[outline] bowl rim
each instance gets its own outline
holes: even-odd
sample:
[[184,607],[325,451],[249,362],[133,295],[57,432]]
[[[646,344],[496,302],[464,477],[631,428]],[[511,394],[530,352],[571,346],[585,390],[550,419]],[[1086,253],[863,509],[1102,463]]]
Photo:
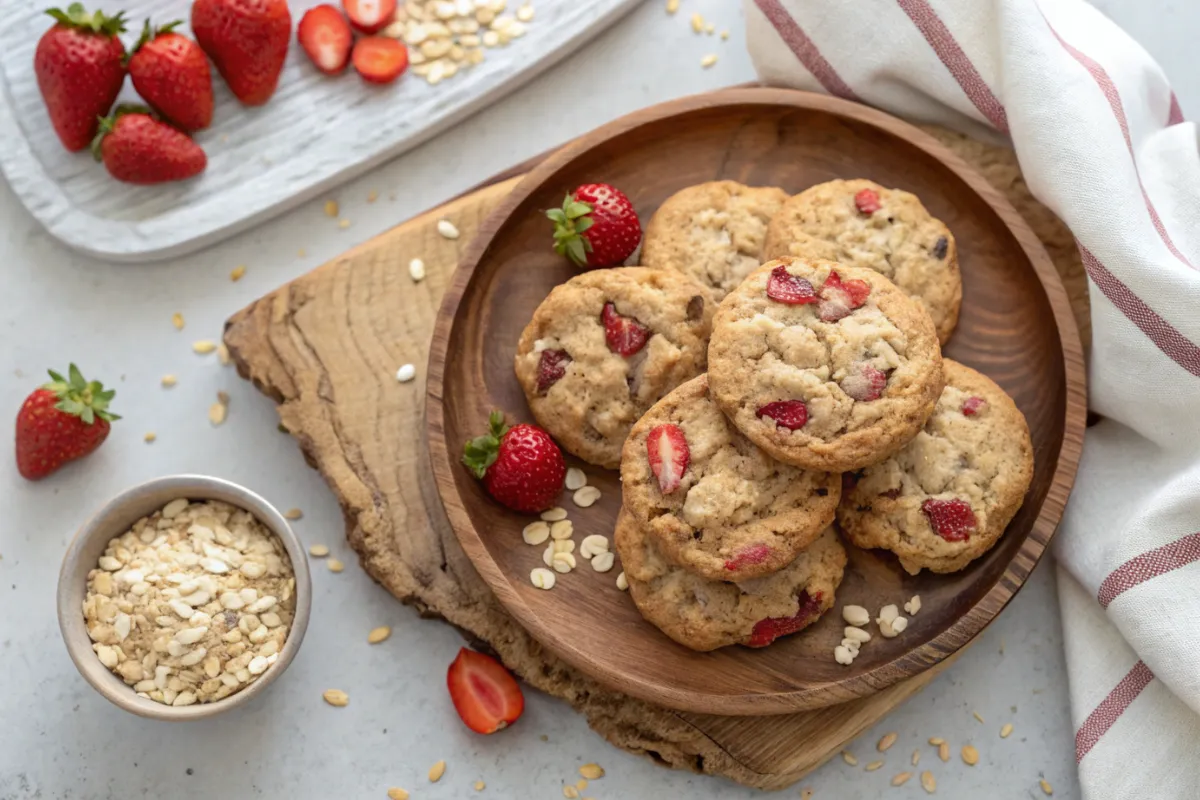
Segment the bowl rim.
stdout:
[[[78,528],[63,557],[57,588],[57,618],[66,649],[77,670],[94,689],[119,708],[142,717],[170,721],[182,721],[208,718],[250,702],[283,673],[294,659],[303,641],[310,618],[312,593],[311,574],[303,545],[283,515],[261,495],[235,482],[209,475],[184,473],[162,476],[138,483],[120,492],[91,514]],[[252,684],[225,698],[209,703],[175,707],[138,697],[128,685],[100,663],[93,650],[84,625],[80,604],[86,595],[86,575],[93,565],[83,564],[83,553],[89,544],[102,536],[107,541],[120,534],[109,521],[116,515],[127,516],[131,507],[138,507],[140,498],[146,497],[144,515],[162,506],[160,502],[149,503],[149,498],[168,491],[191,500],[221,500],[250,512],[280,539],[292,562],[295,585],[296,607],[292,624],[277,662]]]

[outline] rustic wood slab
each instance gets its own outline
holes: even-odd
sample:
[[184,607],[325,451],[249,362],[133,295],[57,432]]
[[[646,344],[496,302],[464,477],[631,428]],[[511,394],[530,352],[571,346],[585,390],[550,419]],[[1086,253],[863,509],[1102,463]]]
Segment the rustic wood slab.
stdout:
[[[409,221],[262,298],[228,320],[225,339],[241,373],[277,402],[282,423],[299,442],[307,460],[322,473],[343,507],[350,542],[368,573],[398,598],[426,615],[442,617],[491,650],[532,686],[567,700],[611,743],[669,766],[718,775],[765,790],[787,787],[837,752],[845,743],[929,682],[938,670],[929,671],[872,696],[830,708],[775,717],[722,717],[671,712],[605,689],[542,649],[503,609],[470,564],[451,531],[434,488],[423,443],[423,386],[395,382],[394,372],[401,363],[425,364],[435,313],[460,253],[486,216],[515,185],[515,177],[484,188]],[[1030,196],[1012,153],[939,129],[926,129],[975,167],[1019,209],[1047,247],[1063,279],[1086,343],[1088,317],[1086,275],[1068,230]],[[464,234],[456,243],[442,239],[433,228],[440,218],[450,218]],[[417,255],[425,260],[429,277],[415,286],[408,277],[406,263]]]

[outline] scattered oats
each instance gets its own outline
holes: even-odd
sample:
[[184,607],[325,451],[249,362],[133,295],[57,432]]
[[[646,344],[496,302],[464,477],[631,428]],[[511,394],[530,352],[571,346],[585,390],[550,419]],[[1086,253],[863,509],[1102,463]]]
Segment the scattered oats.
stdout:
[[349,219],[343,218],[338,221],[338,227],[341,229],[347,229],[352,225]]
[[834,659],[836,663],[843,665],[850,665],[854,659],[854,655],[848,648],[843,645],[839,645],[834,648]]
[[931,737],[928,739],[928,743],[933,746],[939,746],[946,742],[942,737]]
[[217,355],[219,362],[222,366],[226,366],[230,364],[232,360],[228,349],[223,342],[218,344],[217,349]]
[[587,508],[593,505],[601,496],[601,492],[597,487],[588,485],[580,488],[573,493],[573,500],[576,505],[582,508]]
[[172,323],[174,327],[178,330],[182,330],[185,325],[184,316],[180,313],[177,312],[172,315]]
[[415,377],[416,371],[414,364],[409,363],[401,366],[396,373],[396,378],[398,382],[405,383],[412,381]]
[[628,581],[624,571],[621,571],[616,580],[616,584],[617,588],[621,591],[628,591]]
[[850,625],[857,627],[861,627],[867,625],[870,621],[870,615],[866,608],[858,605],[845,605],[842,610],[842,614],[844,621]]
[[205,355],[209,354],[215,351],[217,347],[216,343],[210,340],[198,340],[193,343],[192,348],[196,354]]
[[961,757],[964,763],[968,765],[973,766],[977,764],[979,759],[979,755],[977,749],[970,745],[964,745],[961,750]]
[[410,795],[406,790],[396,787],[388,788],[387,795],[390,800],[409,800]]
[[898,786],[902,785],[910,779],[913,774],[909,772],[901,772],[892,778],[891,783],[892,786]]
[[366,198],[368,203],[373,203],[377,201],[378,197],[378,192],[375,190],[370,190]]
[[574,467],[569,467],[566,474],[565,484],[565,488],[573,492],[587,485],[587,476],[581,469]]
[[497,47],[500,43],[500,37],[498,33],[492,29],[483,34],[482,41],[485,47]]
[[985,723],[983,716],[977,711],[973,711],[972,714],[975,719],[981,724]]
[[728,30],[722,30],[719,37],[723,40],[728,40],[730,35]]
[[448,220],[442,219],[437,222],[437,231],[442,237],[451,240],[459,239],[460,233],[456,226]]
[[865,770],[869,772],[875,771],[879,769],[883,766],[885,762],[881,760],[877,761],[873,761],[866,765]]
[[297,257],[301,258],[305,258],[307,256],[307,252],[305,248],[299,248],[297,251]]
[[443,760],[438,760],[430,769],[428,775],[429,782],[437,783],[443,776],[446,769],[446,762]]
[[474,790],[478,792],[479,791],[483,791],[486,787],[485,782],[481,780],[477,780],[473,785]]
[[814,790],[810,788],[804,788],[801,792],[801,800],[812,800],[814,794]]
[[230,273],[230,280],[237,283],[245,274],[247,268],[243,265],[237,265]]
[[552,566],[554,570],[561,573],[565,573],[569,572],[575,568],[577,564],[576,560],[573,554],[568,552],[555,553],[552,557]]
[[715,31],[715,25],[711,22],[706,22],[704,31],[708,35],[712,35]]
[[580,554],[586,559],[591,559],[592,557],[610,550],[610,544],[608,538],[602,535],[596,534],[585,536],[580,545]]
[[380,626],[371,630],[368,635],[368,643],[373,644],[381,643],[390,637],[391,631],[390,626]]
[[667,0],[666,5],[666,10],[668,14],[674,14],[678,11],[679,5],[680,0]]
[[876,620],[877,624],[884,622],[891,622],[899,617],[899,610],[895,604],[889,604],[882,607]]
[[694,32],[698,34],[703,32],[705,25],[702,15],[698,13],[694,13],[691,18],[691,26]]
[[522,22],[529,22],[533,20],[535,13],[533,7],[527,3],[517,9],[516,14],[516,19]]
[[594,571],[602,573],[610,571],[614,565],[615,561],[615,557],[613,553],[606,551],[597,554],[590,560]]
[[549,527],[549,534],[551,538],[557,541],[570,539],[573,534],[573,523],[568,519],[553,522]]
[[536,521],[529,524],[523,529],[522,534],[523,541],[527,544],[535,546],[543,544],[550,537],[550,527],[545,521]]
[[291,508],[284,513],[284,517],[289,520],[300,520],[303,516],[302,510],[298,508]]
[[1053,796],[1053,789],[1050,783],[1044,779],[1041,779],[1039,782],[1040,787],[1044,794],[1048,796]]
[[152,443],[158,438],[155,432],[151,431],[144,434],[144,442],[148,443]]
[[409,264],[409,272],[411,279],[415,282],[419,282],[425,278],[426,274],[426,266],[422,259],[418,258],[413,258]]
[[858,762],[857,758],[851,753],[848,751],[844,750],[841,752],[841,756],[844,762],[851,766],[857,766]]
[[328,556],[330,551],[328,547],[322,544],[315,544],[309,547],[309,554],[314,557],[321,558]]
[[562,789],[563,796],[569,800],[577,800],[580,796],[579,791],[572,785],[565,785]]
[[703,68],[709,68],[716,64],[718,60],[718,56],[715,54],[707,54],[702,58],[700,63]]
[[589,783],[587,779],[582,778],[575,783],[575,787],[578,791],[583,792],[587,787]]
[[950,750],[948,742],[942,741],[938,746],[938,757],[944,762],[948,762],[950,759]]
[[915,749],[911,757],[911,764],[914,766],[918,765],[920,760],[921,754],[919,749]]
[[1010,723],[1005,723],[1000,730],[1000,734],[999,734],[1001,738],[1008,738],[1011,734],[1013,730],[1013,725]]
[[884,752],[894,745],[898,738],[898,734],[894,732],[889,732],[880,739],[877,744],[877,750],[880,752]]
[[863,629],[852,626],[846,626],[844,629],[844,638],[856,642],[860,645],[871,640],[871,634]]
[[330,558],[327,562],[327,566],[330,572],[339,573],[344,570],[344,566],[343,562],[335,558]]
[[348,693],[338,689],[328,689],[323,694],[323,698],[329,705],[337,707],[345,707],[349,701]]
[[227,415],[228,405],[218,402],[211,405],[208,412],[208,416],[210,423],[214,426],[219,426],[223,424]]
[[324,205],[324,213],[331,218],[336,218],[339,213],[339,206],[336,200],[327,200]]
[[177,383],[177,379],[175,375],[171,374],[166,374],[161,379],[161,384],[163,388],[173,388]]
[[553,588],[556,582],[556,577],[553,571],[543,568],[536,568],[531,571],[530,576],[531,583],[537,588],[545,590],[549,590]]
[[936,779],[931,771],[926,770],[921,773],[920,782],[923,789],[929,794],[934,794],[936,791]]
[[921,600],[919,595],[913,595],[911,599],[903,605],[905,610],[911,617],[915,615],[921,610]]
[[560,507],[555,507],[543,512],[540,516],[541,519],[548,522],[553,522],[566,519],[567,515],[568,515],[566,510]]

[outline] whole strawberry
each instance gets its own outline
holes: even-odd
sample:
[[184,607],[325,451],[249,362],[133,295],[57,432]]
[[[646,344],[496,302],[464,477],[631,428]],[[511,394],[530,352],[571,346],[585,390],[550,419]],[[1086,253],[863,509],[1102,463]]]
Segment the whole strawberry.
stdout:
[[57,22],[40,39],[35,54],[34,67],[39,87],[54,129],[65,147],[72,152],[88,148],[96,134],[99,118],[109,113],[120,91],[126,74],[124,63],[125,49],[117,36],[125,30],[122,12],[110,17],[100,12],[86,12],[82,4],[73,2],[65,11],[55,8],[45,12]]
[[265,104],[275,91],[291,40],[291,17],[286,0],[195,0],[192,9],[191,25],[197,41],[213,62],[233,93],[243,104],[254,106]]
[[483,483],[489,494],[500,503],[520,513],[537,513],[554,506],[563,489],[566,469],[561,451],[549,435],[539,427],[527,424],[519,424],[511,428],[506,425],[502,411],[493,411],[489,419],[489,433],[471,440],[465,444],[463,462]]
[[101,120],[100,131],[93,145],[93,152],[97,160],[103,162],[108,171],[114,178],[126,182],[146,185],[186,179],[195,176],[205,169],[207,161],[204,151],[183,132],[152,116],[147,108],[132,106],[119,106],[113,116]]
[[212,122],[214,102],[211,74],[207,58],[196,42],[173,30],[183,22],[175,21],[154,30],[147,18],[140,37],[128,59],[128,69],[134,86],[142,98],[161,115],[185,131],[192,132],[207,128]]
[[105,389],[99,382],[85,380],[76,365],[70,364],[68,379],[53,371],[48,372],[53,381],[30,393],[17,414],[15,438],[17,467],[21,475],[30,480],[38,480],[52,473],[66,463],[83,457],[96,450],[109,434],[111,422],[121,418],[107,410],[115,391]]
[[601,268],[621,265],[633,254],[641,241],[642,231],[638,218],[629,199],[619,190],[607,184],[584,184],[566,197],[562,208],[550,209],[545,213],[554,223],[554,248],[556,252],[567,257],[577,266],[587,268]]

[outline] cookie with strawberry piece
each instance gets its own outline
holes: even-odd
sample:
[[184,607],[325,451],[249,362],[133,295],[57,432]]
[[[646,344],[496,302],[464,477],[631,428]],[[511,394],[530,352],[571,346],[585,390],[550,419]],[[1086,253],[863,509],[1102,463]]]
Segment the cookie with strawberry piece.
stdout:
[[940,349],[930,315],[878,272],[818,259],[786,258],[764,264],[723,300],[715,316],[709,352],[709,386],[715,401],[747,438],[780,461],[808,469],[843,473],[885,460],[915,436],[932,412],[944,385]]
[[633,428],[623,450],[621,469],[623,506],[654,541],[660,554],[669,562],[710,580],[739,581],[774,573],[789,564],[833,522],[841,491],[840,474],[805,470],[779,462],[752,443],[734,427],[709,396],[708,377],[702,374],[674,390],[651,408]]
[[954,236],[943,222],[932,216],[914,194],[861,180],[834,180],[810,188],[788,200],[772,219],[766,234],[764,260],[790,256],[828,259],[849,266],[874,269],[922,304],[932,317],[940,342],[945,344],[956,326],[962,298],[962,285]]
[[848,555],[832,527],[825,528],[811,545],[781,569],[767,576],[735,582],[706,579],[670,563],[662,554],[655,538],[639,525],[629,510],[621,509],[613,539],[629,586],[630,596],[643,617],[681,645],[697,651],[708,651],[735,644],[759,648],[810,626],[834,605],[835,592],[842,580]]
[[858,547],[886,549],[896,553],[903,568],[914,575],[924,568],[939,574],[961,570],[994,546],[1022,504],[1033,475],[1033,450],[1026,420],[1011,398],[987,376],[947,358],[944,362],[946,384],[935,411],[918,435],[890,459],[850,475],[837,517],[848,538]]
[[672,389],[704,371],[714,303],[707,289],[684,275],[671,271],[633,267],[588,271],[555,288],[539,306],[519,341],[514,367],[535,418],[567,450],[590,463],[611,469],[620,465],[622,444],[641,415]]

